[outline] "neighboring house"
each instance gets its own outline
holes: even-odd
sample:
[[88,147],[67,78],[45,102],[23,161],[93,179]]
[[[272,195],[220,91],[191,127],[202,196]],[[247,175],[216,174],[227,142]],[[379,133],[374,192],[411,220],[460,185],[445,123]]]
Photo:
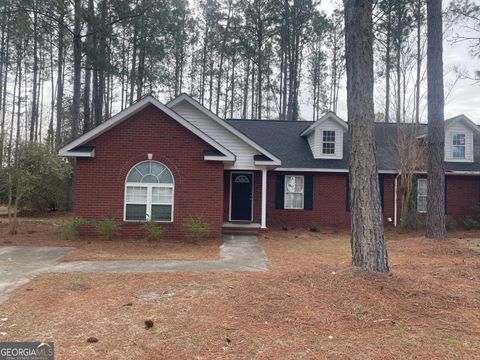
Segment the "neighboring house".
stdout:
[[[199,215],[212,226],[213,235],[219,235],[224,229],[241,228],[265,228],[282,224],[295,227],[324,226],[350,226],[348,191],[348,124],[333,113],[328,113],[316,122],[237,120],[223,120],[184,93],[166,105],[148,95],[125,110],[83,135],[60,150],[60,156],[76,157],[75,196],[75,212],[84,218],[97,219],[113,216],[123,221],[122,231],[125,236],[142,235],[141,223],[151,217],[163,225],[171,237],[182,236],[182,224],[187,217]],[[446,213],[458,219],[473,215],[472,205],[480,199],[480,136],[478,127],[464,115],[445,121],[446,137]],[[375,133],[381,195],[384,219],[396,225],[399,221],[400,206],[398,193],[399,155],[397,144],[398,125],[376,122]],[[419,177],[416,181],[418,212],[425,212],[427,191],[424,171],[419,169]],[[425,142],[426,125],[402,124],[403,129],[415,130],[415,142]]]

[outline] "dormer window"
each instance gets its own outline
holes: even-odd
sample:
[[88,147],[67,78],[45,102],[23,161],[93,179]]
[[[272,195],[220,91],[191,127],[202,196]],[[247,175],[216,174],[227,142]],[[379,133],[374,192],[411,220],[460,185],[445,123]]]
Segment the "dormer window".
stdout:
[[335,131],[329,130],[324,130],[323,133],[322,149],[322,153],[326,155],[331,155],[335,154]]
[[310,147],[312,154],[315,159],[323,159],[336,160],[343,159],[344,135],[348,128],[347,123],[331,112],[329,112],[321,118],[310,125],[301,134],[301,136],[306,138]]
[[465,134],[455,134],[454,136],[453,134],[452,154],[453,158],[458,159],[465,159],[465,143],[466,145],[465,138]]

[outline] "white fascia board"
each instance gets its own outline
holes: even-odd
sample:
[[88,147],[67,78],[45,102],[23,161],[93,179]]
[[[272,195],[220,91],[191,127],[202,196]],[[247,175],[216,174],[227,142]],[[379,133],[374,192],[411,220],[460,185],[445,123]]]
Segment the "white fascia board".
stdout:
[[474,159],[464,159],[466,158],[461,159],[457,159],[451,158],[453,159],[449,159],[444,163],[473,163],[474,161]]
[[[331,168],[333,169],[325,168],[285,168],[279,167],[275,169],[272,171],[299,172],[320,172],[341,173],[349,173],[349,169],[337,169]],[[378,173],[381,174],[396,174],[399,172],[396,170],[379,170]]]
[[152,96],[149,95],[114,116],[100,125],[91,130],[65,146],[59,150],[59,156],[69,156],[68,152],[72,149],[94,139],[143,109],[149,105],[153,105],[162,111],[213,147],[225,154],[226,159],[230,161],[235,161],[235,155],[199,129],[179,115],[173,110],[163,104]]
[[220,162],[229,161],[233,161],[228,158],[224,156],[217,156],[205,155],[204,158],[204,160],[209,161],[222,161]]
[[316,121],[312,124],[299,135],[302,136],[306,136],[311,133],[314,129],[328,119],[331,119],[338,123],[338,124],[346,130],[348,129],[348,126],[346,122],[334,113],[332,112],[328,112],[327,114],[323,115],[320,119]]
[[343,173],[347,173],[350,171],[347,169],[341,169],[313,168],[284,168],[280,167],[273,170],[275,171],[302,172],[324,172]]
[[65,152],[67,153],[61,156],[70,157],[88,157],[93,158],[95,155],[95,151],[94,149],[91,151],[88,152],[72,151]]
[[476,176],[480,175],[480,171],[449,171],[447,170],[445,174],[446,176],[451,175],[459,175],[472,176]]
[[[446,170],[445,173],[446,176],[453,175],[457,175],[474,176],[478,176],[480,175],[480,171],[460,171]],[[424,171],[415,171],[414,173],[416,174],[427,175],[427,171],[423,170]]]
[[276,166],[277,164],[275,162],[269,161],[254,161],[254,165],[259,166]]
[[172,108],[184,101],[188,102],[190,104],[205,115],[223,127],[246,143],[258,151],[271,158],[274,165],[281,165],[281,160],[269,152],[265,149],[232,126],[199,103],[187,94],[181,94],[176,98],[172,100],[166,104],[167,107]]

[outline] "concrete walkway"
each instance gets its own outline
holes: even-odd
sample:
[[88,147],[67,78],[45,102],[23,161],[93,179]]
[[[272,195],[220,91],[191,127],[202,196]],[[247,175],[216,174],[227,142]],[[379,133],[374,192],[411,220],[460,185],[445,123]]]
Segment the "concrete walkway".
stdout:
[[201,261],[139,261],[135,260],[101,261],[81,261],[65,262],[55,265],[51,271],[56,272],[166,272],[212,271],[232,270],[251,271],[268,271],[268,266],[266,257],[256,235],[235,235],[223,235],[224,242],[220,249],[220,254],[221,260]]
[[58,262],[59,258],[69,252],[72,248],[64,247],[41,247],[19,246],[2,246],[0,249],[0,303],[4,302],[8,297],[9,293],[18,287],[26,283],[36,275],[42,272],[48,271]]

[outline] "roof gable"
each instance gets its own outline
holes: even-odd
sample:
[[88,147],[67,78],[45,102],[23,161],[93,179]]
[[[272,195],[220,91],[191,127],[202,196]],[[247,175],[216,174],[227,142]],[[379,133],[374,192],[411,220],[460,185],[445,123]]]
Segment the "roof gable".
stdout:
[[216,115],[191,97],[186,94],[181,94],[176,98],[166,104],[166,106],[172,109],[184,102],[188,103],[190,105],[207,117],[230,133],[242,141],[247,144],[252,148],[264,155],[270,159],[270,165],[281,165],[281,160],[262,146],[231,125],[227,122]]
[[328,120],[331,120],[337,123],[344,129],[348,129],[348,126],[346,122],[335,114],[335,113],[330,111],[324,115],[318,120],[316,121],[301,133],[301,136],[306,136],[308,135],[315,130],[315,128],[323,123]]
[[82,146],[126,120],[143,109],[150,105],[152,105],[159,109],[203,140],[214,148],[221,152],[222,156],[221,159],[227,161],[234,161],[236,156],[223,146],[186,120],[174,111],[160,102],[152,96],[148,95],[93,129],[82,135],[59,150],[59,156],[87,156],[92,157],[91,153],[82,155],[77,149]]
[[453,126],[458,123],[462,123],[470,129],[475,133],[480,133],[480,130],[476,124],[466,116],[464,114],[460,114],[460,115],[445,120],[445,128],[447,129],[452,126]]

